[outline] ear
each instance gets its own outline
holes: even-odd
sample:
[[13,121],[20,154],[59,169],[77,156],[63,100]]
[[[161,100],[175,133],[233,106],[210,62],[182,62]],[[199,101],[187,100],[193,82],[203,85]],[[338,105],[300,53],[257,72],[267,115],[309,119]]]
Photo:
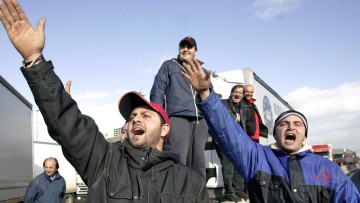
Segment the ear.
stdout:
[[170,125],[169,124],[165,124],[162,126],[161,133],[161,137],[164,138],[165,138],[167,134],[168,134],[170,129]]

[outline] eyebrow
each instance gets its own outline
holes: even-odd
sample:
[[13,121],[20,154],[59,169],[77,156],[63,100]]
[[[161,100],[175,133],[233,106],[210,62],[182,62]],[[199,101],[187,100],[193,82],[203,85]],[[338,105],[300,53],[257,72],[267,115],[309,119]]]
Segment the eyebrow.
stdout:
[[131,116],[129,117],[134,116],[138,114],[143,115],[149,113],[155,112],[156,113],[155,111],[148,109],[144,109],[146,110],[142,110],[141,112],[133,113],[133,112],[129,115]]
[[285,120],[283,120],[278,123],[292,123],[290,122],[298,123],[302,123],[303,125],[303,122],[299,120],[291,121]]

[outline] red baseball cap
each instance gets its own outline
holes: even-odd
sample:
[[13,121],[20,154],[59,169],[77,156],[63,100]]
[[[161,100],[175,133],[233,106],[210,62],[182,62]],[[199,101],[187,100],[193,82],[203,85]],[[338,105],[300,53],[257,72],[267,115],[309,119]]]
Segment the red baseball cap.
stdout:
[[131,91],[126,93],[120,98],[118,105],[119,111],[126,121],[129,121],[130,116],[133,110],[139,106],[144,106],[144,105],[148,106],[155,111],[160,114],[163,119],[164,119],[165,123],[170,125],[170,121],[168,115],[160,104],[147,101],[142,95],[135,91]]

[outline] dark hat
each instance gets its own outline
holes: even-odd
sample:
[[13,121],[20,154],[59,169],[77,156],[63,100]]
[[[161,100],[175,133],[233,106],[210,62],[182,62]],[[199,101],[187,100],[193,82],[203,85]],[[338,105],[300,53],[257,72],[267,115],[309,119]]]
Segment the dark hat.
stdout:
[[164,119],[165,123],[170,125],[170,121],[168,115],[160,104],[155,103],[147,101],[144,97],[137,92],[133,91],[130,91],[122,96],[119,101],[118,106],[120,112],[126,121],[129,121],[130,116],[133,110],[138,107],[141,106],[148,106],[155,111],[160,114],[163,119]]
[[307,120],[305,116],[301,113],[297,111],[293,110],[290,110],[283,112],[276,118],[273,131],[273,136],[275,132],[275,129],[280,122],[281,121],[285,118],[291,115],[295,115],[299,117],[303,122],[306,130],[305,132],[305,136],[307,137],[308,127]]
[[195,39],[189,36],[186,37],[180,41],[179,45],[181,46],[182,45],[185,43],[189,43],[191,46],[195,47],[195,50],[197,50],[197,45]]

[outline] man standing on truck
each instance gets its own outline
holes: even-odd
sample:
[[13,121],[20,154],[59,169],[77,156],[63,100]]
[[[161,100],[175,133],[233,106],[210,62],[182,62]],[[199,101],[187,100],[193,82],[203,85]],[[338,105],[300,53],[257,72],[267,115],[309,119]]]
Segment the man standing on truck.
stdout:
[[254,93],[254,89],[253,85],[249,84],[247,84],[243,87],[245,87],[245,96],[244,100],[248,106],[250,111],[248,115],[246,124],[247,134],[251,137],[253,141],[259,143],[260,136],[266,138],[268,137],[268,130],[267,126],[263,124],[260,114],[255,103],[254,104],[255,100],[253,97]]
[[42,55],[45,43],[45,19],[40,19],[36,31],[31,25],[24,12],[16,0],[5,0],[0,2],[0,19],[12,43],[24,59],[21,70],[29,85],[47,126],[49,135],[61,145],[65,157],[74,167],[89,188],[87,198],[87,202],[169,202],[195,202],[208,203],[208,195],[204,180],[199,174],[184,166],[177,163],[171,154],[166,154],[162,152],[164,141],[170,129],[169,118],[164,109],[158,104],[149,102],[142,96],[135,92],[126,93],[118,103],[119,111],[128,123],[127,136],[130,144],[112,143],[107,142],[92,118],[81,113],[76,103],[64,88],[61,81],[54,71],[54,67],[51,61],[46,61]]
[[44,160],[43,164],[44,172],[40,174],[31,181],[26,191],[24,198],[24,202],[27,203],[37,202],[39,203],[48,202],[61,203],[65,194],[66,187],[66,183],[64,179],[58,171],[59,165],[57,159],[53,157],[49,157]]
[[183,67],[185,66],[189,66],[184,59],[188,59],[192,60],[196,55],[198,48],[197,44],[194,38],[188,36],[181,40],[179,44],[179,53],[177,57],[170,60],[165,61],[160,68],[155,78],[150,94],[150,101],[153,102],[158,103],[164,107],[170,118],[171,129],[170,130],[170,135],[167,141],[168,147],[170,152],[178,154],[180,157],[180,162],[197,172],[205,179],[206,173],[206,165],[204,152],[208,134],[208,128],[206,123],[201,114],[198,110],[195,103],[195,97],[196,93],[192,88],[189,82],[181,76],[181,73],[185,71]]
[[[244,199],[248,199],[244,193],[244,180],[239,173],[235,170],[233,165],[223,154],[220,150],[217,150],[221,161],[223,177],[224,185],[224,196],[225,200],[232,201],[240,201],[242,197]],[[228,99],[223,99],[222,102],[238,124],[246,131],[246,118],[245,114],[247,113],[246,109],[247,107],[243,100],[244,94],[244,86],[239,84],[232,87],[230,95]]]
[[273,135],[276,142],[269,146],[264,146],[254,142],[234,120],[220,100],[214,90],[209,87],[211,71],[205,73],[197,61],[193,60],[190,68],[186,67],[187,74],[181,74],[189,80],[193,87],[198,92],[197,99],[197,104],[207,122],[210,129],[224,154],[233,163],[235,167],[249,184],[249,194],[250,202],[360,202],[360,196],[359,192],[352,181],[345,175],[335,163],[328,160],[311,152],[311,147],[303,142],[307,139],[308,125],[306,118],[302,113],[294,110],[289,110],[281,113],[275,121]]

